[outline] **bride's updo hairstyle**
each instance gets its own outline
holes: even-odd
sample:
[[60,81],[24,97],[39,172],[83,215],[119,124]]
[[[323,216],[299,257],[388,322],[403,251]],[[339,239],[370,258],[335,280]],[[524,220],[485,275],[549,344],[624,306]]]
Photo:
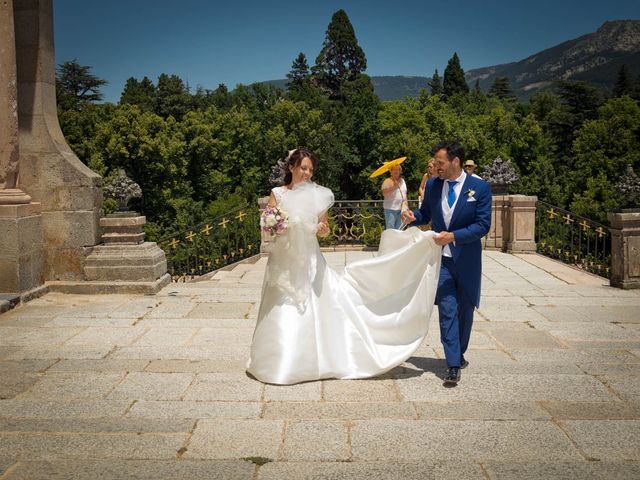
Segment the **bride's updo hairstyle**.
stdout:
[[315,172],[319,163],[318,159],[313,152],[305,148],[298,148],[288,152],[288,155],[283,159],[278,161],[274,167],[270,179],[272,183],[278,185],[278,186],[287,185],[292,182],[292,173],[289,167],[295,167],[299,166],[305,157],[310,159],[312,163]]

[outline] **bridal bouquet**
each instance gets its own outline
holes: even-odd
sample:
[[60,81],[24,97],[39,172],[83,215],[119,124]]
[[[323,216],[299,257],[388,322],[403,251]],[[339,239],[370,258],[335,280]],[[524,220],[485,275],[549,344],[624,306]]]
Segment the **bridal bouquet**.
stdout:
[[263,231],[271,235],[281,234],[285,232],[288,224],[288,217],[286,213],[278,207],[270,207],[268,206],[261,211],[260,225],[262,230]]

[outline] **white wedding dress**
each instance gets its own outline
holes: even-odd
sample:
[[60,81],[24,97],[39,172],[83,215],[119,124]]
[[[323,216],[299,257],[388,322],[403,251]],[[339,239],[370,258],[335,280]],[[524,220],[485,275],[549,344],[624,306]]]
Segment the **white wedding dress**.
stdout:
[[343,275],[328,266],[316,239],[318,217],[333,204],[333,192],[310,181],[291,190],[281,187],[273,188],[277,203],[289,217],[287,233],[276,237],[266,268],[261,302],[247,367],[248,372],[263,383],[290,384],[328,378],[353,379],[379,375],[402,363],[412,355],[426,336],[436,291],[442,250],[433,240],[433,232],[410,228],[406,231],[388,230],[383,232],[377,257],[347,264]]

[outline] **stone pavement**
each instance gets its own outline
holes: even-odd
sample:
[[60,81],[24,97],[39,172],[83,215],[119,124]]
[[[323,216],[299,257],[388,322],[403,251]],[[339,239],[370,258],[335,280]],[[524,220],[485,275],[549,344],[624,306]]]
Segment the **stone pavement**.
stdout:
[[[169,285],[156,296],[130,295],[81,296],[50,293],[0,316],[0,479],[200,479],[354,479],[441,479],[640,478],[640,292],[611,289],[604,281],[536,255],[515,256],[497,252],[484,253],[484,293],[460,386],[448,390],[442,387],[444,365],[435,316],[427,340],[407,363],[378,379],[352,381],[321,381],[292,386],[264,385],[246,376],[244,369],[256,316],[266,259],[217,274],[209,281]],[[337,268],[370,252],[330,252],[327,257]]]

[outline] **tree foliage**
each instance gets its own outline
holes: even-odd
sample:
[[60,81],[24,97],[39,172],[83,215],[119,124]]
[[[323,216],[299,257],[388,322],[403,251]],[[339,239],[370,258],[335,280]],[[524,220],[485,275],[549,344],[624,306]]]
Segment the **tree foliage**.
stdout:
[[450,60],[449,60],[444,72],[443,87],[443,93],[447,98],[459,94],[465,94],[469,92],[469,88],[466,82],[464,71],[461,66],[459,57],[455,52]]
[[[620,185],[637,185],[637,176],[623,174],[629,169],[640,171],[640,107],[634,95],[608,99],[594,87],[583,82],[561,81],[552,89],[538,93],[524,103],[511,98],[508,81],[497,80],[488,95],[476,87],[469,93],[457,54],[448,62],[443,84],[437,70],[420,98],[381,102],[375,94],[371,80],[363,71],[367,63],[345,12],[339,10],[332,18],[320,56],[310,73],[303,53],[294,60],[286,93],[268,84],[239,85],[232,91],[222,84],[212,91],[198,86],[193,93],[179,76],[162,74],[156,80],[128,78],[118,104],[97,103],[100,93],[94,80],[88,81],[96,90],[79,88],[58,70],[59,120],[65,136],[79,158],[108,181],[122,168],[142,189],[143,198],[132,200],[132,207],[143,211],[148,220],[147,233],[152,240],[179,230],[269,193],[268,175],[274,164],[292,148],[305,145],[321,158],[316,180],[332,189],[338,199],[380,198],[379,184],[367,176],[384,161],[403,156],[409,157],[403,166],[410,193],[414,198],[434,145],[445,138],[461,140],[469,157],[477,162],[480,176],[498,156],[513,165],[518,178],[509,191],[537,196],[541,199],[604,223],[607,210],[637,205],[637,195],[627,194]],[[74,71],[84,72],[80,78],[92,79],[90,68],[77,65]]]
[[357,76],[366,70],[367,63],[364,52],[358,44],[353,27],[344,9],[334,13],[327,29],[325,39],[321,50],[316,59],[313,69],[314,76],[319,85],[326,89],[331,98],[341,98],[343,85],[347,82],[356,80]]
[[59,64],[56,79],[56,85],[57,101],[62,111],[71,110],[79,111],[88,106],[102,100],[103,96],[99,89],[108,82],[90,73],[92,67],[80,65],[76,59]]

